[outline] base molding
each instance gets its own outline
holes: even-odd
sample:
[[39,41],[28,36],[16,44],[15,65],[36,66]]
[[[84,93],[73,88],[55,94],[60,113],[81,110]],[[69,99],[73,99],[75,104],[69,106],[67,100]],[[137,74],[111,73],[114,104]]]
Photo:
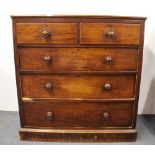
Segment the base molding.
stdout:
[[24,128],[20,128],[19,132],[20,138],[20,140],[25,141],[35,141],[54,142],[131,142],[135,141],[137,136],[137,132],[136,129],[121,129],[97,130],[79,129],[38,129]]

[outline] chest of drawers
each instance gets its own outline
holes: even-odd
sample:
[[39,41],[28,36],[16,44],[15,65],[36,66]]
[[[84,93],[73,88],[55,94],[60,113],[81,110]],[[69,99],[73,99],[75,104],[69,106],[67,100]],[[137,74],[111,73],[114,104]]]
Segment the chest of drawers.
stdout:
[[13,26],[13,31],[14,49],[16,73],[17,88],[19,103],[19,110],[21,126],[19,132],[21,140],[45,141],[86,142],[123,141],[134,141],[137,135],[136,126],[136,119],[138,103],[141,73],[142,61],[145,18],[141,17],[94,16],[16,16],[12,16]]

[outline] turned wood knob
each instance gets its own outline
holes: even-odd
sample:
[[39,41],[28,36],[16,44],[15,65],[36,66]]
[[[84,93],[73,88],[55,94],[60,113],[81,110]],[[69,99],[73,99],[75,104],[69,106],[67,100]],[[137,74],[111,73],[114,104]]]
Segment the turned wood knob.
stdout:
[[103,112],[102,116],[103,118],[103,120],[109,120],[110,118],[110,113],[106,112]]
[[50,90],[53,88],[53,87],[52,83],[48,82],[45,84],[45,89]]
[[105,33],[105,37],[109,39],[114,39],[116,36],[115,32],[112,30],[110,31],[109,31]]
[[47,113],[47,120],[51,121],[53,118],[53,112],[49,111]]
[[45,38],[49,37],[50,36],[50,32],[47,30],[43,30],[42,32],[42,36]]
[[106,83],[104,86],[104,90],[109,91],[113,88],[112,87],[110,83]]
[[51,63],[52,59],[51,56],[44,56],[43,58],[44,62],[48,63],[47,64]]
[[107,56],[106,58],[105,56],[105,63],[112,63],[112,57],[111,56]]

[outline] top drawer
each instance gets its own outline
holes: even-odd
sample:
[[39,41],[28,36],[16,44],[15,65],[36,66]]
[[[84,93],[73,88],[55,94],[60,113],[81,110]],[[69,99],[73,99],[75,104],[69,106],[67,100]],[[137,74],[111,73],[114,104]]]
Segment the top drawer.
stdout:
[[80,26],[80,44],[120,44],[131,45],[129,44],[138,45],[140,42],[140,25],[138,24],[134,24],[116,23],[81,23]]
[[17,38],[17,43],[33,44],[76,44],[77,42],[77,24],[75,23],[18,23],[16,24]]

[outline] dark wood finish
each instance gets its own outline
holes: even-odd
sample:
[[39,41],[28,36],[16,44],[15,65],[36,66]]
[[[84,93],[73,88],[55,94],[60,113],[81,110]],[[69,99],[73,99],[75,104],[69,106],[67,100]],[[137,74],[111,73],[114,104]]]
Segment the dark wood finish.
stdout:
[[139,48],[139,55],[138,66],[138,70],[139,70],[137,78],[136,91],[135,95],[136,99],[135,98],[136,104],[134,106],[134,115],[133,124],[133,128],[137,127],[136,126],[137,115],[138,107],[139,95],[140,87],[141,77],[141,73],[143,58],[143,48],[144,40],[144,36],[145,22],[141,21],[140,29],[141,29],[140,39],[141,45]]
[[116,130],[118,129],[112,130],[94,130],[88,129],[90,130],[84,129],[63,129],[55,130],[39,129],[21,128],[19,131],[21,141],[22,140],[35,141],[39,141],[58,142],[126,142],[134,142],[137,136],[137,131],[134,129]]
[[[132,124],[133,104],[129,103],[114,103],[116,104],[108,103],[51,103],[32,102],[24,104],[24,114],[23,114],[25,122],[25,127],[31,127],[35,128],[39,127],[41,128],[45,128],[49,127],[50,128],[57,127],[63,128],[74,127],[93,128],[120,127],[131,127]],[[47,114],[50,115],[49,118],[47,118]],[[107,112],[108,114],[110,116],[107,116]]]
[[[49,71],[53,72],[60,71],[110,71],[136,71],[137,69],[137,63],[138,51],[137,49],[121,48],[68,48],[19,48],[20,60],[20,66],[21,70],[34,70]],[[109,58],[109,57],[111,58],[111,62],[110,63],[105,60]]]
[[34,44],[32,43],[41,44],[76,44],[77,42],[77,24],[75,23],[41,23],[43,24],[37,23],[18,23],[16,24],[17,38],[17,42],[19,43],[23,43],[28,44],[26,43]]
[[80,26],[80,43],[83,44],[134,44],[138,45],[140,42],[140,25],[138,24],[132,24],[114,23],[81,23]]
[[99,19],[104,19],[102,20],[108,19],[108,20],[110,19],[115,20],[115,19],[124,21],[127,20],[129,21],[132,20],[130,21],[135,20],[146,20],[147,18],[148,17],[128,16],[123,16],[107,15],[86,15],[88,16],[82,15],[54,15],[50,16],[40,15],[34,15],[36,16],[30,15],[32,16],[25,15],[19,16],[21,15],[11,15],[12,20],[13,19],[17,19],[20,20],[21,18],[21,21],[24,21],[28,19],[31,20],[31,19],[36,20],[42,21],[41,20],[43,19],[45,22],[45,19],[48,20],[46,19],[54,21],[57,19],[61,19],[61,20],[65,19],[63,20],[67,21],[65,20],[66,18],[68,22],[69,19],[74,19],[74,20],[78,19],[82,19],[80,20],[84,19],[88,20],[91,19],[95,21],[96,23],[98,20]]
[[68,130],[63,129],[57,130],[37,129],[21,128],[19,131],[21,141],[22,140],[35,141],[39,141],[58,142],[134,142],[137,136],[137,132],[135,129],[121,130],[90,130],[76,129]]
[[122,141],[135,141],[137,133],[135,129],[140,85],[142,62],[144,35],[144,23],[146,18],[142,17],[99,16],[53,16],[49,17],[43,16],[12,16],[16,74],[17,87],[21,128],[19,132],[21,140],[44,141],[87,142]]
[[[95,99],[93,98],[100,99],[109,99],[116,98],[114,99],[127,98],[134,98],[134,94],[135,90],[134,91],[136,77],[133,75],[107,75],[109,76],[103,75],[88,75],[71,74],[69,75],[51,75],[53,76],[47,75],[49,76],[43,75],[26,75],[22,76],[22,88],[23,96],[25,97],[38,98],[36,97],[47,98],[82,98]],[[105,88],[109,83],[111,87],[111,89]],[[52,89],[50,89],[46,88],[46,84],[51,85],[47,87],[52,87]]]

